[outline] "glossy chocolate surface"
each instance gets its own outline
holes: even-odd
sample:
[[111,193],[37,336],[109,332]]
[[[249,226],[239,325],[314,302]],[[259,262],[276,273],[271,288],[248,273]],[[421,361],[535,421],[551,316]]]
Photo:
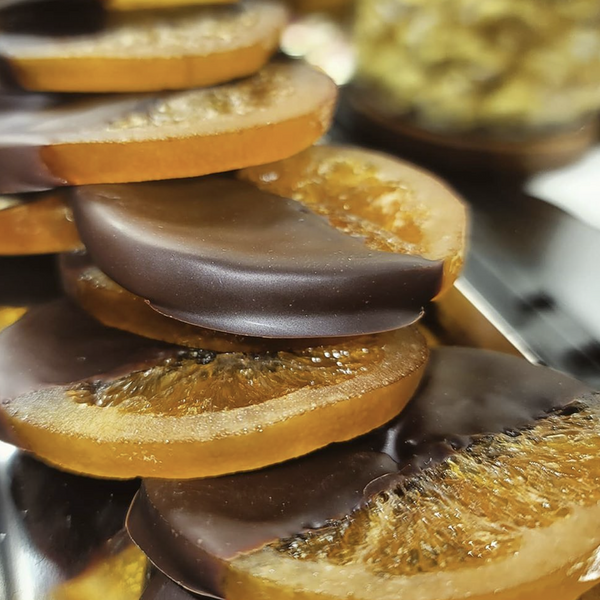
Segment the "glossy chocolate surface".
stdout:
[[70,386],[78,382],[98,382],[117,378],[133,371],[143,369],[176,355],[181,349],[177,346],[165,344],[106,327],[100,324],[65,299],[60,299],[31,309],[17,322],[0,333],[0,402],[13,399],[25,393],[56,386]]
[[376,493],[395,486],[398,480],[443,460],[459,449],[465,448],[479,435],[517,430],[591,392],[590,388],[570,377],[509,355],[471,349],[444,348],[435,350],[419,391],[405,410],[387,426],[347,443],[337,444],[308,456],[260,471],[218,478],[187,481],[146,480],[128,516],[128,531],[157,567],[177,582],[196,592],[208,592],[219,597],[223,562],[276,540],[322,526],[330,520],[348,515]]
[[96,265],[124,288],[148,300],[156,310],[181,321],[227,333],[278,338],[343,336],[379,332],[403,327],[419,319],[423,306],[440,290],[442,264],[411,256],[371,250],[359,239],[343,233],[299,202],[266,193],[247,183],[223,177],[210,177],[199,179],[138,184],[85,186],[74,190],[72,204],[77,228]]

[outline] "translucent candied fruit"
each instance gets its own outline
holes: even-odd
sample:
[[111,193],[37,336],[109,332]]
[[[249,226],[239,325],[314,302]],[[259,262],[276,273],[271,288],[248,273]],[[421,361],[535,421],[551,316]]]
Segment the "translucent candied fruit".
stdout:
[[381,361],[384,350],[374,345],[372,337],[355,341],[351,340],[339,346],[310,348],[302,351],[267,354],[216,353],[199,350],[184,351],[177,359],[169,359],[162,364],[151,369],[134,373],[129,376],[106,384],[77,386],[68,393],[75,401],[102,407],[110,407],[132,413],[171,416],[180,416],[221,411],[257,405],[305,388],[318,389],[331,386],[369,372]]

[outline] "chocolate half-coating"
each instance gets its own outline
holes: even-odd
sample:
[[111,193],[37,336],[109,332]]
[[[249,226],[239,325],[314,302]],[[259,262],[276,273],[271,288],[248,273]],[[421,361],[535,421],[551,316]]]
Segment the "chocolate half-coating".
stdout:
[[422,384],[408,407],[391,423],[367,435],[349,442],[334,445],[305,457],[260,471],[217,478],[186,481],[145,480],[128,516],[128,528],[131,536],[156,566],[176,582],[193,591],[222,597],[222,569],[225,561],[274,541],[317,528],[351,513],[377,492],[396,486],[400,479],[439,462],[472,442],[476,436],[517,430],[591,392],[587,386],[568,376],[509,355],[472,349],[444,348],[434,350]]
[[438,293],[442,277],[442,263],[411,256],[371,250],[360,239],[343,233],[299,202],[264,192],[249,184],[220,176],[173,182],[85,186],[74,190],[72,204],[76,224],[82,239],[97,266],[124,288],[148,300],[153,308],[180,321],[233,334],[278,338],[345,336],[387,331],[409,325],[420,317],[423,305]]
[[70,386],[80,382],[97,382],[111,380],[135,371],[145,369],[176,355],[181,351],[180,347],[162,343],[103,326],[67,300],[61,299],[31,309],[18,321],[0,333],[0,403],[29,392],[62,385]]

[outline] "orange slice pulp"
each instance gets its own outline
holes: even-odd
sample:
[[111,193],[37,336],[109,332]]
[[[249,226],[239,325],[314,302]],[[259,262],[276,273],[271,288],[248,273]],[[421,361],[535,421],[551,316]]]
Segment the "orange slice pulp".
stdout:
[[444,280],[442,292],[451,288],[462,268],[465,253],[467,222],[466,208],[457,194],[432,175],[408,163],[380,153],[349,147],[315,146],[297,155],[279,162],[241,170],[239,177],[275,194],[301,201],[314,211],[327,217],[333,225],[349,234],[361,237],[369,247],[378,250],[416,255],[429,259],[444,261]]
[[[248,79],[218,87],[169,94],[149,99],[143,96],[121,100],[103,98],[89,107],[85,101],[60,113],[65,122],[40,150],[42,160],[53,175],[72,184],[127,182],[179,178],[215,173],[267,162],[295,154],[315,142],[327,129],[331,120],[337,93],[335,84],[325,75],[303,64],[276,64],[267,65],[259,74]],[[67,127],[72,116],[87,110],[103,110],[116,115],[103,124],[75,133]],[[134,106],[123,115],[123,104],[126,100]],[[36,118],[46,118],[43,110]],[[48,111],[56,116],[58,111]]]

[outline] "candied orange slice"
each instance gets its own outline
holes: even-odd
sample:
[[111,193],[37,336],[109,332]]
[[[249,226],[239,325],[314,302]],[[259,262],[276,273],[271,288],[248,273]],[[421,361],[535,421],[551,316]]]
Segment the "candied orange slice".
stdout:
[[363,238],[366,244],[373,249],[421,256],[428,259],[444,261],[444,280],[442,292],[450,289],[460,272],[464,261],[467,223],[466,209],[457,194],[431,174],[401,160],[376,152],[349,147],[315,146],[295,156],[276,163],[242,170],[239,177],[275,194],[301,201],[314,211],[329,218],[332,225],[351,235]]
[[20,446],[48,462],[69,471],[111,478],[153,477],[194,478],[255,469],[302,455],[332,442],[350,439],[385,423],[402,410],[418,385],[428,353],[422,336],[412,327],[389,333],[350,339],[335,345],[319,346],[296,351],[258,354],[221,353],[169,346],[103,326],[63,299],[29,311],[20,320],[0,333],[0,399],[2,416]]
[[156,11],[110,13],[106,27],[95,33],[69,37],[34,36],[5,32],[0,40],[0,55],[6,60],[17,83],[27,90],[71,92],[132,92],[190,88],[217,84],[255,73],[265,64],[278,47],[279,36],[287,21],[286,11],[283,6],[269,0],[249,0],[237,6],[187,7]]
[[325,75],[301,63],[275,63],[267,66],[253,77],[219,87],[157,95],[82,98],[69,100],[32,96],[28,105],[22,105],[19,98],[12,100],[13,110],[0,111],[0,158],[9,160],[23,156],[23,162],[10,161],[10,169],[0,173],[0,185],[4,192],[17,192],[28,186],[49,187],[72,184],[127,182],[179,178],[226,171],[280,159],[294,154],[311,145],[327,130],[331,120],[337,93],[336,85]]
[[45,193],[29,198],[13,198],[9,196],[0,197],[0,255],[12,255],[41,254],[63,252],[76,249],[82,245],[72,219],[72,212],[58,192]]
[[277,542],[258,551],[233,560],[224,583],[227,600],[278,600],[290,598],[306,600],[383,599],[410,598],[416,600],[574,600],[598,581],[598,548],[600,544],[600,490],[597,484],[600,473],[600,400],[599,396],[572,409],[552,415],[518,434],[499,434],[482,439],[439,466],[408,479],[395,490],[383,493],[348,518],[316,531]]
[[291,339],[259,338],[229,334],[188,324],[166,316],[153,309],[140,297],[124,289],[91,263],[85,253],[71,253],[60,256],[60,270],[63,287],[67,295],[76,302],[88,313],[105,325],[153,339],[193,348],[202,348],[219,352],[260,352],[287,349],[299,349],[326,343],[335,343],[336,339],[321,340],[313,338],[309,339]]

